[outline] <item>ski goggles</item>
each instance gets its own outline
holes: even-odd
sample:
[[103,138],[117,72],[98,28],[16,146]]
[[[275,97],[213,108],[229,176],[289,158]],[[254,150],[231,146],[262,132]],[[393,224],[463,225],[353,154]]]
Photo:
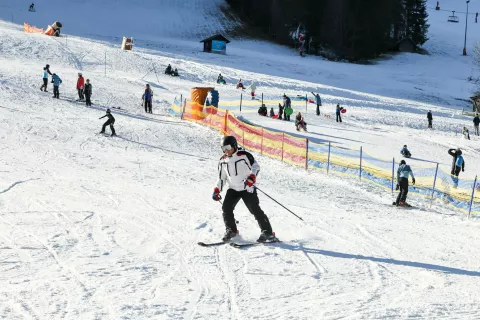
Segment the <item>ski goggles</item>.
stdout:
[[222,146],[221,148],[223,152],[232,150],[234,148],[230,145],[224,145],[226,146]]

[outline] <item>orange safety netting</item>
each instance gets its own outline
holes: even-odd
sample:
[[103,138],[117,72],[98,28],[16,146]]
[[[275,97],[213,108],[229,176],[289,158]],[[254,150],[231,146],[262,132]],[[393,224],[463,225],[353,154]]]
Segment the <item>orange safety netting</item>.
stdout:
[[31,33],[44,33],[44,32],[43,28],[38,28],[34,26],[29,25],[28,23],[24,23],[24,32]]

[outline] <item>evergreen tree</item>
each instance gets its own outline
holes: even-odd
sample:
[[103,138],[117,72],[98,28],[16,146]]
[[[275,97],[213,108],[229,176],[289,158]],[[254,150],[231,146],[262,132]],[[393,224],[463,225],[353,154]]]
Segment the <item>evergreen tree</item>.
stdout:
[[428,14],[426,10],[426,0],[405,0],[404,4],[405,4],[406,29],[405,32],[407,37],[411,38],[414,43],[418,45],[423,45],[428,39],[427,35],[429,26],[427,23],[428,18]]

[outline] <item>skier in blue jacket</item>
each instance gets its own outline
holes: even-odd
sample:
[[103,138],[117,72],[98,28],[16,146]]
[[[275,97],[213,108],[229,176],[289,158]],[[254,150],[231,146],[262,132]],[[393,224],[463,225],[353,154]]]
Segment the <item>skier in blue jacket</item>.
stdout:
[[51,81],[54,85],[54,94],[53,98],[55,98],[59,99],[59,86],[62,82],[62,81],[58,75],[55,74],[57,73],[53,73],[52,77],[52,81]]
[[408,191],[408,179],[411,174],[412,180],[412,184],[415,185],[415,180],[412,169],[406,164],[405,160],[401,160],[400,165],[397,171],[397,181],[396,190],[400,190],[396,200],[393,204],[397,206],[410,206],[406,202]]
[[152,102],[153,92],[149,84],[146,84],[146,86],[143,96],[142,94],[142,99],[144,103],[146,113],[152,113]]

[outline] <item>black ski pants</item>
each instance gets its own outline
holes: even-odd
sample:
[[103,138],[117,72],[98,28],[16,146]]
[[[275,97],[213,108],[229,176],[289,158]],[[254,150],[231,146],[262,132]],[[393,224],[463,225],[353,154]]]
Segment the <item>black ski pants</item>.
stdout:
[[85,95],[86,101],[86,106],[90,106],[92,105],[91,102],[90,97],[91,99],[91,94],[86,93]]
[[237,191],[232,189],[228,189],[226,194],[224,200],[222,208],[223,212],[223,217],[226,228],[228,228],[234,231],[237,231],[237,228],[234,216],[234,210],[236,206],[241,198],[250,212],[256,219],[261,230],[271,233],[272,229],[268,218],[260,207],[259,204],[259,200],[258,196],[256,192],[251,193],[245,190],[243,191]]
[[40,89],[41,90],[43,89],[46,93],[47,89],[48,83],[48,78],[43,78],[43,84]]
[[144,102],[145,110],[146,113],[152,113],[152,102],[150,99],[149,101],[145,100]]
[[320,114],[320,104],[317,104],[316,113],[317,116],[321,115]]
[[405,202],[407,197],[408,191],[408,179],[406,178],[400,178],[400,179],[398,182],[398,183],[400,187],[400,191],[397,197],[396,203]]
[[54,91],[53,89],[54,94],[54,98],[59,98],[59,86],[54,86]]
[[115,121],[108,120],[103,124],[102,129],[102,131],[100,132],[104,133],[107,126],[109,125],[111,130],[112,134],[116,134],[115,133],[114,125],[113,127]]
[[341,114],[340,113],[336,113],[336,122],[342,122]]
[[83,89],[79,89],[81,88],[77,89],[79,98],[80,100],[84,100],[85,99],[84,96]]
[[428,120],[428,128],[432,128],[432,120]]
[[460,172],[462,168],[461,166],[455,166],[454,174],[457,178],[458,177]]

